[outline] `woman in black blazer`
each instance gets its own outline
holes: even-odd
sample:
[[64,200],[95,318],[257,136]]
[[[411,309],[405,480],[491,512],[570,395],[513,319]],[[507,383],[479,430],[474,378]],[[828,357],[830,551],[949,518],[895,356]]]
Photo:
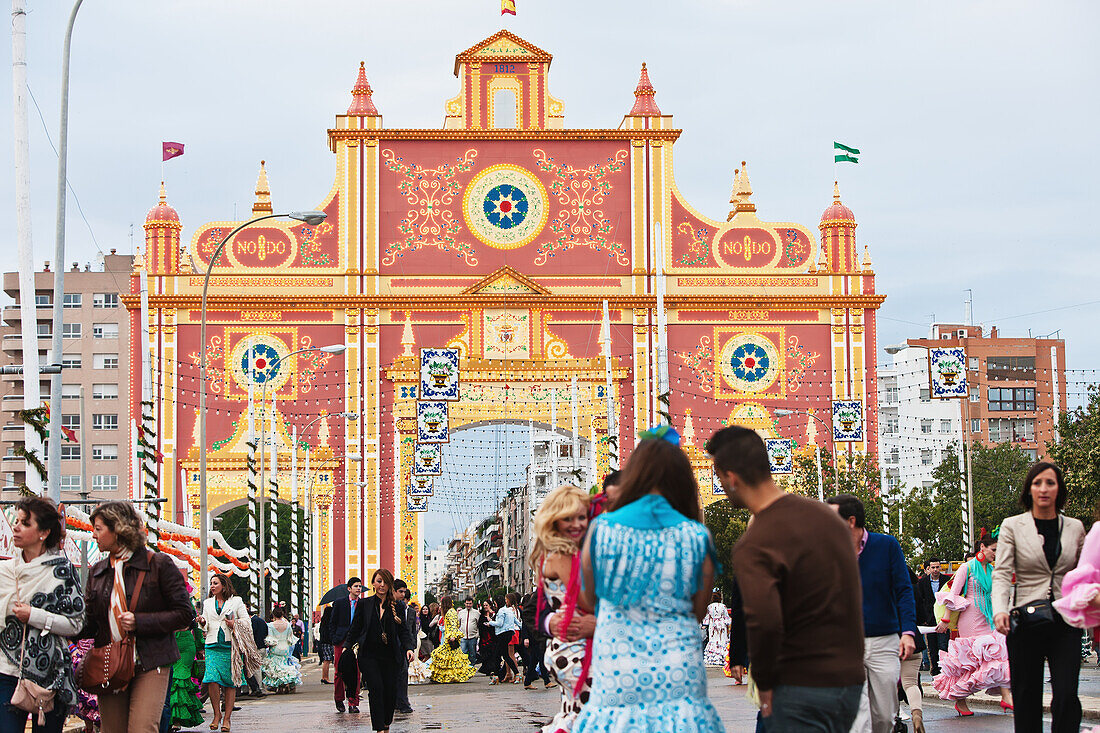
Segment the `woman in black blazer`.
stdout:
[[394,577],[387,569],[378,569],[372,577],[373,595],[361,602],[348,633],[348,644],[358,644],[357,660],[363,683],[367,689],[373,731],[389,731],[396,705],[397,677],[402,668],[401,659],[412,660],[414,644],[412,633],[405,622],[406,614],[405,603],[397,598],[393,590]]

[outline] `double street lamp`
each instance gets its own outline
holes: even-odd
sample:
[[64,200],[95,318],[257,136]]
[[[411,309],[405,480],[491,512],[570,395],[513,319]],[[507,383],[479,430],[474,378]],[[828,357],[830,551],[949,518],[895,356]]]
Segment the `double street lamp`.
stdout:
[[[832,432],[832,426],[828,424],[821,418],[812,412],[782,408],[778,408],[774,410],[774,414],[778,416],[787,416],[795,414],[800,414],[808,416],[819,422],[831,436]],[[821,462],[820,447],[815,440],[815,451],[818,468],[818,486],[819,500],[824,501],[823,482],[823,466]],[[839,490],[839,478],[837,462],[835,441],[831,441],[832,443],[834,475],[834,482],[836,486],[836,490]]]
[[207,346],[206,333],[207,299],[208,289],[213,267],[229,241],[240,231],[250,225],[263,220],[275,218],[292,218],[314,227],[324,221],[327,216],[325,212],[317,211],[297,211],[284,214],[271,214],[255,218],[240,225],[231,231],[219,244],[210,258],[205,275],[201,299],[200,352],[200,375],[199,408],[200,436],[199,455],[200,465],[199,510],[200,597],[205,597],[208,591],[209,570],[208,561],[208,518],[207,475],[206,398]]

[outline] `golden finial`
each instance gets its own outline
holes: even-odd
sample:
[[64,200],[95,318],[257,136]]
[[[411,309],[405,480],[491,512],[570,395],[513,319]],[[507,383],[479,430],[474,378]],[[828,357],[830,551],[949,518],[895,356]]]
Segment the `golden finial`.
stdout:
[[160,184],[159,201],[161,205],[166,205],[166,190],[164,181],[162,180]]
[[261,160],[260,170],[257,181],[255,190],[256,200],[252,208],[253,216],[260,216],[273,213],[269,185],[265,167],[265,161]]

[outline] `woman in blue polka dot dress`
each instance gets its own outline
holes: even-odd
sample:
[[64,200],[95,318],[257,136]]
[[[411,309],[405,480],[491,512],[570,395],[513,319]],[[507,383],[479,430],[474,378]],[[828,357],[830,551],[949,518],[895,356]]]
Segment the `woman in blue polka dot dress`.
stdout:
[[598,517],[591,526],[581,555],[584,578],[581,605],[598,604],[589,699],[575,722],[573,733],[712,733],[725,730],[708,696],[698,627],[707,610],[717,564],[713,540],[703,523],[698,491],[688,458],[679,447],[679,436],[668,426],[644,432],[623,473],[620,494],[609,512]]

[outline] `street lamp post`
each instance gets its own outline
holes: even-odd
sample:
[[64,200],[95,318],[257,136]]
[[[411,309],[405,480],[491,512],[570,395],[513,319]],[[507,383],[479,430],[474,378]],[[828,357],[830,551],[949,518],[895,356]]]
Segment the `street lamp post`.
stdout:
[[[260,538],[257,550],[259,559],[259,601],[260,609],[267,609],[267,586],[264,570],[269,560],[267,542],[267,523],[263,521],[267,494],[269,490],[265,481],[264,449],[267,443],[265,412],[266,408],[266,391],[270,379],[265,378],[261,390],[259,470],[259,505],[258,512],[260,519]],[[267,368],[267,374],[273,374],[281,362],[293,356],[310,351],[319,351],[334,355],[345,353],[347,347],[344,343],[319,347],[304,348],[274,359]],[[272,520],[272,529],[271,541],[275,540],[275,531],[277,527],[277,514]],[[272,429],[275,430],[275,411],[272,407]],[[273,480],[277,484],[277,473],[273,473]],[[273,440],[272,450],[273,461],[275,448]]]
[[[782,408],[778,408],[773,411],[778,416],[787,416],[795,414],[800,414],[808,416],[819,422],[828,432],[831,436],[832,432],[832,426],[828,424],[822,419],[813,413],[807,411]],[[823,466],[821,462],[820,447],[815,440],[815,454],[818,467],[818,480],[819,500],[824,501],[823,482]],[[839,479],[835,441],[832,441],[832,449],[834,469],[834,481],[836,489],[839,490]]]
[[208,590],[209,570],[207,559],[208,549],[208,506],[206,469],[207,465],[206,414],[206,372],[207,368],[206,353],[207,344],[206,336],[207,297],[210,278],[215,263],[227,244],[240,231],[251,224],[267,219],[288,217],[316,227],[328,216],[322,211],[305,211],[282,214],[272,214],[259,217],[243,223],[230,232],[220,243],[211,256],[205,275],[201,299],[200,322],[200,380],[199,401],[200,443],[199,447],[200,471],[200,525],[199,529],[200,597],[205,598]]
[[[315,564],[313,560],[317,555],[313,549],[313,544],[316,540],[313,531],[313,475],[309,469],[309,442],[306,442],[306,525],[305,532],[309,540],[306,546],[306,564],[309,572],[303,573],[305,588],[301,589],[301,595],[303,595],[303,614],[307,608],[313,608],[310,602],[310,591],[313,586],[313,572]],[[306,433],[318,420],[332,416],[328,415],[319,415],[309,421],[299,434],[305,440]],[[352,420],[359,419],[359,414],[350,413],[336,413],[342,418]],[[292,483],[297,483],[298,478],[296,473],[292,478]],[[298,466],[293,466],[291,471],[296,471]],[[354,455],[347,458],[354,461]],[[298,449],[295,444],[295,456]]]
[[[970,467],[970,451],[969,442],[966,437],[968,417],[968,395],[959,398],[959,411],[960,427],[959,432],[960,446],[959,463],[960,471],[963,475],[961,481],[965,490],[964,495],[963,516],[963,541],[964,549],[970,547],[973,543],[974,507],[973,499],[972,478]],[[918,348],[929,350],[933,347],[921,344],[902,343],[883,347],[887,354],[894,355],[907,348]]]

